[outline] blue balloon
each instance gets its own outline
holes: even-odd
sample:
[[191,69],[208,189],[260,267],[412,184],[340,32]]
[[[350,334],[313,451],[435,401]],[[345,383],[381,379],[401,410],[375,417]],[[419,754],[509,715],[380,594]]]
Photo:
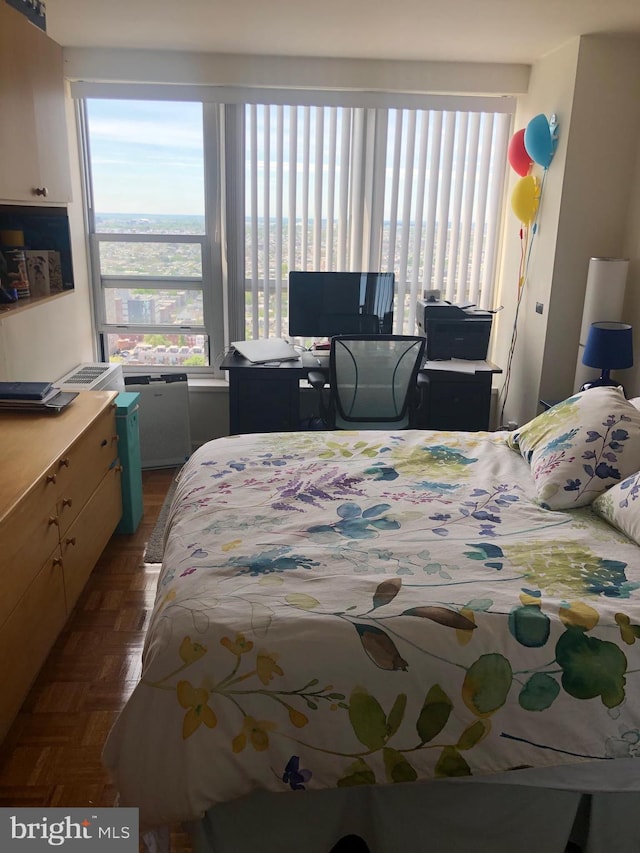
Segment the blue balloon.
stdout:
[[525,128],[524,141],[524,146],[527,152],[533,161],[546,168],[550,165],[555,149],[555,143],[548,120],[544,114],[539,114],[532,119]]

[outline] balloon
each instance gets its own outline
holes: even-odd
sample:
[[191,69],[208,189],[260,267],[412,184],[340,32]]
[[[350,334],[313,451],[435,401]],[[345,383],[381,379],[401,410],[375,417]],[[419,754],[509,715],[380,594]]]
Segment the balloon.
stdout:
[[510,141],[508,149],[508,159],[511,166],[518,175],[522,176],[526,176],[529,172],[533,162],[525,147],[524,142],[525,128],[515,132]]
[[520,221],[527,226],[532,224],[535,219],[537,213],[539,202],[539,187],[537,179],[533,176],[529,176],[521,177],[516,184],[512,193],[511,200],[512,209]]
[[552,135],[549,123],[544,114],[539,114],[530,121],[525,129],[524,138],[524,145],[527,152],[536,163],[542,166],[546,169],[552,160],[555,148],[555,141]]

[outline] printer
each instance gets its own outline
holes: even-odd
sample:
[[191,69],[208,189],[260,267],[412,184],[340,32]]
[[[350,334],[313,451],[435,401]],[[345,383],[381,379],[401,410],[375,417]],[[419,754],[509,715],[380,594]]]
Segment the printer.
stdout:
[[426,337],[426,359],[431,360],[448,360],[452,358],[483,361],[487,356],[493,316],[489,311],[475,309],[471,306],[460,306],[444,301],[418,300],[417,309],[417,322],[420,334]]

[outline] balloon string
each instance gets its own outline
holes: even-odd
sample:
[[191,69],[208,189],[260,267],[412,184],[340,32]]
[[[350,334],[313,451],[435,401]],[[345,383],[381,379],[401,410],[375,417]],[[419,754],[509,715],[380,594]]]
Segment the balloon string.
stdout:
[[528,257],[527,248],[529,241],[529,226],[525,226],[520,229],[520,259],[518,285],[518,292],[516,310],[512,330],[512,334],[505,373],[505,380],[501,388],[498,397],[498,401],[502,398],[502,404],[500,412],[500,428],[503,428],[503,421],[505,408],[509,389],[513,357],[515,350],[517,339],[517,329],[519,312],[524,290],[524,285],[526,281],[526,268],[528,264],[524,259]]
[[535,236],[538,231],[538,219],[540,215],[540,210],[542,203],[542,199],[545,182],[546,180],[547,170],[545,167],[540,186],[540,190],[538,196],[538,203],[532,226],[532,238],[529,247],[525,270],[525,278],[528,273],[528,270],[531,253]]
[[547,172],[545,167],[543,174],[538,195],[538,203],[535,215],[532,223],[522,226],[520,230],[520,260],[518,274],[518,291],[516,309],[512,330],[512,334],[505,373],[505,379],[498,396],[498,400],[502,399],[500,414],[500,428],[504,427],[503,420],[510,384],[513,358],[517,341],[518,331],[517,327],[520,308],[526,282],[528,278],[530,261],[533,247],[538,229],[538,222]]

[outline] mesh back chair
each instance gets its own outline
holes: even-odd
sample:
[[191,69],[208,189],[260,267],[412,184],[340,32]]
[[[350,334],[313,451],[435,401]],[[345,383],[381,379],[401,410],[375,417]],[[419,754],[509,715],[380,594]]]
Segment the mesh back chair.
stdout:
[[[321,413],[328,429],[404,429],[413,426],[417,400],[417,374],[424,358],[425,338],[417,336],[387,335],[341,335],[332,338],[330,354],[330,389],[328,406],[322,405]],[[320,390],[321,400],[325,376],[317,372],[309,372],[309,382]]]

